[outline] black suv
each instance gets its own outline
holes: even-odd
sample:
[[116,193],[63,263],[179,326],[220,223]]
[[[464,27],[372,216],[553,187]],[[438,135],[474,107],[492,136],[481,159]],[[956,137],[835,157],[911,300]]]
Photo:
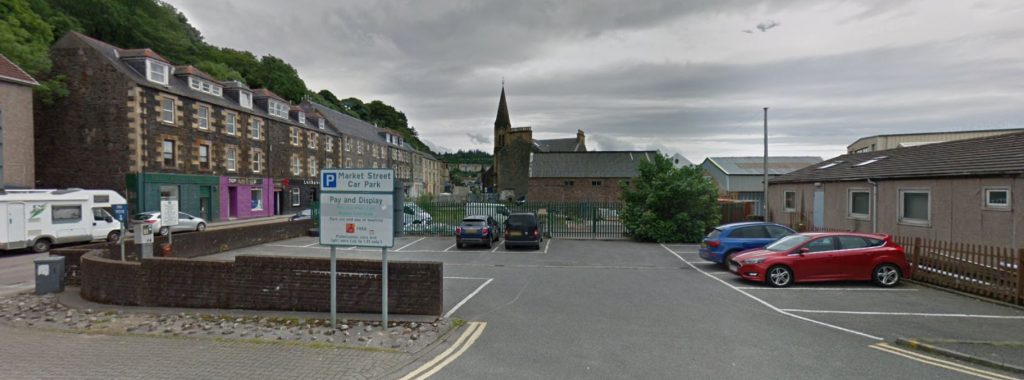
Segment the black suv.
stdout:
[[514,246],[527,246],[538,250],[543,239],[539,227],[539,222],[536,215],[532,213],[512,213],[505,222],[505,248],[508,249]]

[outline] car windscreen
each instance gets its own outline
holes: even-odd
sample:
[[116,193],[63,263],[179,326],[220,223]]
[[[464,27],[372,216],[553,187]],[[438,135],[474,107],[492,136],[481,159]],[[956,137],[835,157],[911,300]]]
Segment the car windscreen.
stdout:
[[707,236],[707,239],[709,239],[713,240],[718,238],[722,232],[720,229],[714,229],[714,230],[710,232]]
[[486,224],[486,221],[482,219],[463,219],[461,223],[462,226],[481,226]]
[[787,251],[805,242],[811,238],[804,235],[790,235],[783,238],[765,247],[765,249],[772,251],[778,252]]
[[531,215],[512,215],[506,221],[509,226],[517,228],[526,227],[531,227],[537,225],[536,219]]
[[138,220],[144,220],[149,219],[154,216],[154,213],[140,213],[133,216],[133,219]]

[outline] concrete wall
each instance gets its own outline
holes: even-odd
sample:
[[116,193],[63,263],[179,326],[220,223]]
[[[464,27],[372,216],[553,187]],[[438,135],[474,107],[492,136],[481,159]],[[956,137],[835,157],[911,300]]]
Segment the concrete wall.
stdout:
[[35,184],[35,167],[33,109],[33,92],[31,87],[0,81],[0,111],[2,111],[3,139],[3,176],[2,180],[6,187],[19,188],[33,188]]
[[[986,178],[934,179],[879,181],[876,211],[872,209],[872,215],[877,217],[878,232],[887,234],[928,239],[1019,248],[1024,248],[1024,184],[1024,179],[1012,177],[992,177]],[[813,195],[816,188],[813,184],[772,184],[769,191],[771,214],[771,221],[794,226],[802,221],[809,227],[813,219]],[[871,187],[866,181],[853,182],[831,182],[821,184],[825,197],[824,221],[827,228],[867,232],[872,230],[872,219],[858,219],[848,215],[848,193],[850,189],[864,189],[870,191]],[[930,189],[931,217],[931,226],[918,226],[899,222],[899,189]],[[984,191],[985,187],[1009,187],[1011,191],[1011,210],[986,209],[983,204]],[[786,189],[796,191],[796,209],[791,212],[783,211],[783,193]]]

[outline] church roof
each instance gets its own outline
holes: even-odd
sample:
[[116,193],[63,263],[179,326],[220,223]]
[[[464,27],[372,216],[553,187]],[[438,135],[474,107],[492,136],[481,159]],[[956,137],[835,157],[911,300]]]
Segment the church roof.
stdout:
[[574,152],[581,151],[577,138],[563,138],[561,139],[533,140],[533,142],[540,152]]
[[502,86],[498,110],[495,122],[495,128],[501,128],[510,129],[511,125],[504,87]]

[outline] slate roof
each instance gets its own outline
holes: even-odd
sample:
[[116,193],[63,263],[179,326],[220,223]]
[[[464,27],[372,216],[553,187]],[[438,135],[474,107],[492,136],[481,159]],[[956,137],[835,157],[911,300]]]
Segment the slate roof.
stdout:
[[[153,52],[148,49],[122,49],[112,45],[77,32],[70,32],[55,43],[53,47],[58,48],[65,45],[69,39],[80,41],[96,50],[111,63],[113,67],[140,86],[148,87],[172,94],[186,97],[240,112],[256,115],[265,119],[272,120],[282,123],[307,129],[316,129],[292,119],[285,119],[270,115],[266,111],[254,106],[251,110],[243,107],[236,102],[226,97],[220,97],[194,90],[190,88],[186,79],[172,75],[169,79],[169,84],[165,86],[148,80],[143,73],[138,72],[121,59],[126,52],[130,52],[135,56],[150,56],[145,51]],[[267,89],[253,89],[254,97],[263,91],[283,101],[288,102]],[[157,54],[155,58],[167,61]]]
[[156,59],[166,63],[170,63],[170,61],[148,48],[141,48],[139,49],[119,49],[119,56],[125,58],[141,58],[143,57]]
[[187,75],[196,76],[201,78],[212,82],[218,84],[223,85],[223,83],[212,76],[206,73],[191,65],[180,65],[174,67],[174,75]]
[[575,152],[579,150],[578,142],[576,138],[565,138],[561,139],[533,140],[534,145],[542,152]]
[[26,72],[19,67],[2,54],[0,54],[0,80],[26,85],[35,86],[40,84]]
[[[763,175],[764,168],[763,157],[758,156],[754,157],[708,157],[705,162],[715,166],[727,175]],[[802,156],[768,156],[768,175],[781,175],[821,162],[822,158],[818,157]]]
[[[970,177],[1000,175],[1019,175],[1024,173],[1024,132],[994,136],[945,142],[874,152],[842,155],[813,166],[772,179],[770,183],[781,183],[866,180],[941,177]],[[886,157],[868,164],[858,165],[879,157]],[[823,169],[818,169],[832,163],[836,165]]]
[[[388,143],[379,133],[387,129],[379,128],[362,120],[337,111],[327,106],[311,101],[307,100],[299,105],[305,110],[319,112],[326,119],[330,126],[338,132],[368,141],[391,146],[396,146]],[[409,150],[413,150],[403,146],[402,149]],[[391,133],[398,134],[397,132],[391,131]]]
[[531,154],[530,165],[530,178],[631,178],[639,175],[638,166],[642,160],[652,161],[655,155],[660,154],[656,151],[604,151],[600,152],[567,152],[535,153]]

